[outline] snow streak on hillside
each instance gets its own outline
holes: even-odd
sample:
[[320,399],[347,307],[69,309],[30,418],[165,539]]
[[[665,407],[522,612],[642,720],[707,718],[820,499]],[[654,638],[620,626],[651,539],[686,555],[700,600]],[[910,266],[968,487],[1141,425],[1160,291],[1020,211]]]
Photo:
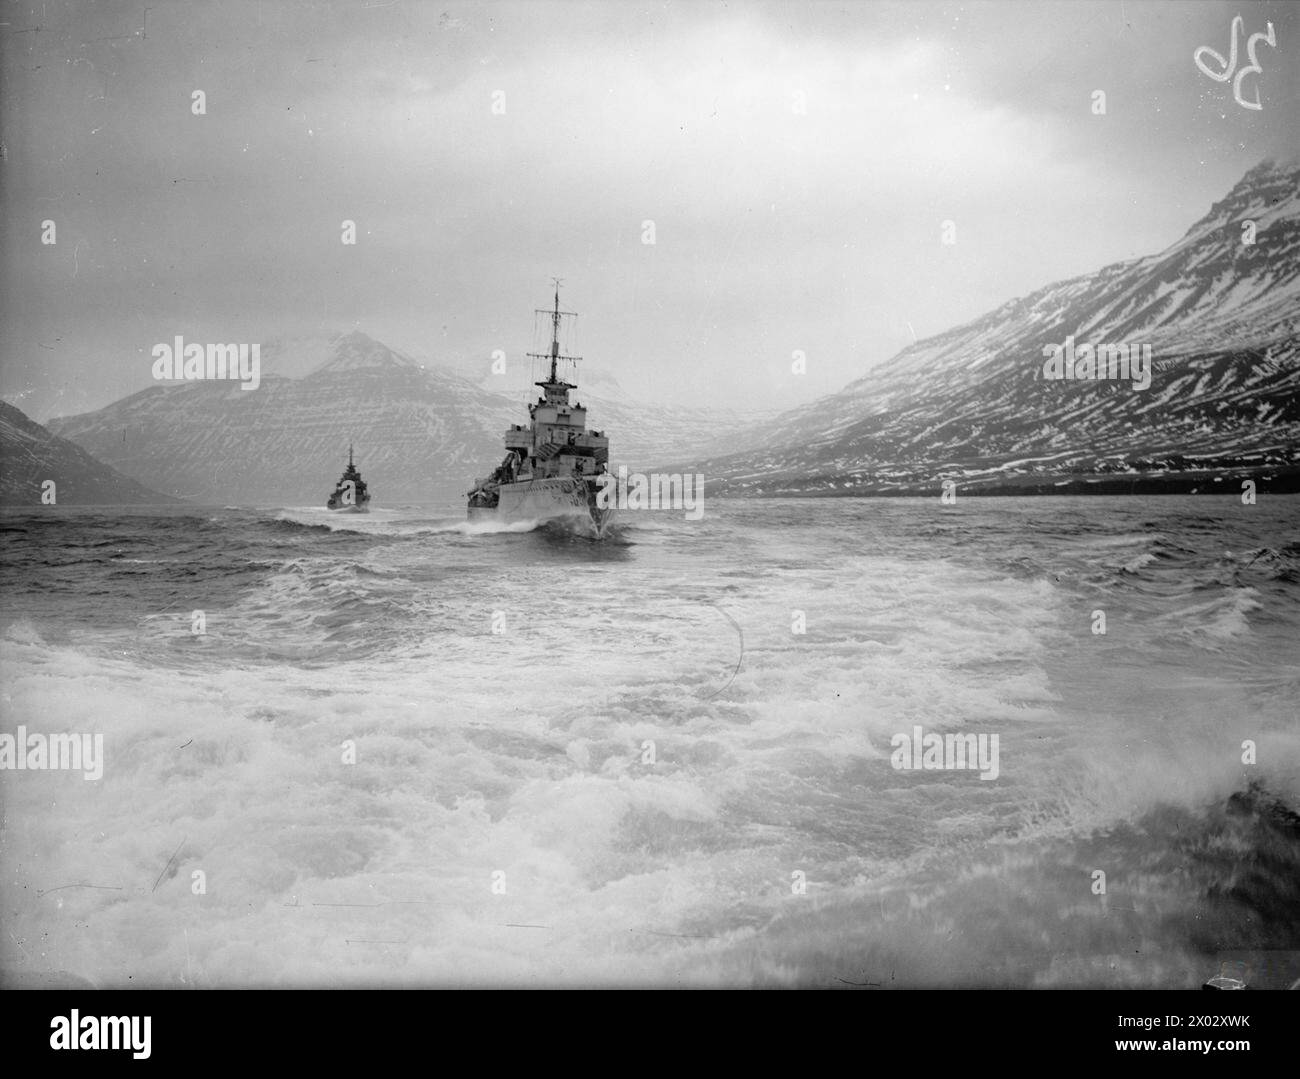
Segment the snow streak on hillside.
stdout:
[[[840,392],[784,414],[772,423],[739,436],[739,451],[692,464],[731,493],[928,493],[949,477],[968,489],[1061,487],[1063,477],[1151,477],[1176,473],[1199,478],[1211,473],[1274,476],[1295,466],[1300,438],[1300,363],[1297,356],[1297,323],[1300,318],[1300,166],[1265,163],[1253,169],[1179,241],[1163,252],[1044,287],[967,324],[917,343]],[[1043,379],[1044,346],[1061,345],[1070,334],[1079,342],[1150,344],[1156,369],[1145,392],[1121,381],[1055,381]],[[1254,244],[1245,243],[1247,222],[1254,222]]]

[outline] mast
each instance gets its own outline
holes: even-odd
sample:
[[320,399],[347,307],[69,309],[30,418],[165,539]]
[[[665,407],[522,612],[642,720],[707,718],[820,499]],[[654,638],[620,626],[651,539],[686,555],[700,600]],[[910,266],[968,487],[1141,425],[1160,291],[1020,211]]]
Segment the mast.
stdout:
[[349,469],[352,469],[354,467],[353,462],[353,446],[350,441],[349,448]]
[[582,358],[560,355],[559,331],[562,317],[577,317],[574,312],[561,311],[559,303],[559,290],[562,280],[554,277],[554,304],[551,310],[537,310],[537,314],[546,314],[552,322],[552,339],[548,353],[544,354],[528,353],[529,357],[550,361],[549,380],[534,384],[547,388],[561,387],[576,388],[572,384],[562,381],[558,375],[558,361],[562,359],[576,363]]
[[553,330],[553,337],[551,345],[551,359],[550,382],[555,384],[557,375],[557,363],[559,352],[558,336],[560,316],[558,290],[561,279],[555,278],[555,302],[552,316]]

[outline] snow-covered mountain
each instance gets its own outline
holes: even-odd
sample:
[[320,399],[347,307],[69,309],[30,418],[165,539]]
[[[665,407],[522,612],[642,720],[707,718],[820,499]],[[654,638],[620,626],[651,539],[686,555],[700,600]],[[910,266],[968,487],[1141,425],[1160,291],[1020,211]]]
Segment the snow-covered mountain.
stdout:
[[[1050,285],[962,326],[919,342],[842,390],[735,437],[736,452],[689,463],[731,494],[932,493],[946,477],[968,491],[1025,488],[1057,491],[1070,484],[1117,491],[1179,474],[1184,486],[1247,473],[1293,484],[1300,451],[1300,164],[1265,162],[1253,169],[1176,243],[1160,254],[1108,266],[1096,272]],[[1043,378],[1044,346],[1063,345],[1068,335],[1081,343],[1150,345],[1153,359],[1150,388],[1140,390],[1130,381],[1068,381]]]
[[450,372],[428,368],[357,331],[331,339],[327,354],[305,378],[288,378],[264,369],[260,387],[249,393],[233,381],[198,381],[156,385],[91,413],[52,420],[50,428],[149,486],[198,501],[217,504],[323,503],[347,462],[349,441],[355,444],[357,463],[377,503],[445,498],[467,489],[471,480],[498,460],[500,441],[490,433],[508,425],[508,402],[488,395]]
[[56,436],[8,403],[0,402],[0,505],[41,507],[45,481],[52,480],[54,505],[95,505],[164,504],[174,500],[146,488],[99,461],[71,442]]
[[[356,331],[323,341],[273,342],[266,347],[260,387],[246,392],[235,381],[158,384],[92,413],[51,420],[49,427],[144,484],[186,498],[212,504],[323,503],[345,465],[349,440],[355,444],[357,463],[374,496],[376,504],[458,498],[505,455],[501,436],[509,425],[527,420],[526,402],[539,392],[523,384],[495,392],[445,368],[420,362]],[[680,451],[715,452],[727,432],[753,417],[735,416],[720,422],[716,413],[588,396],[582,387],[573,395],[588,408],[588,424],[610,434],[613,463],[637,467]]]

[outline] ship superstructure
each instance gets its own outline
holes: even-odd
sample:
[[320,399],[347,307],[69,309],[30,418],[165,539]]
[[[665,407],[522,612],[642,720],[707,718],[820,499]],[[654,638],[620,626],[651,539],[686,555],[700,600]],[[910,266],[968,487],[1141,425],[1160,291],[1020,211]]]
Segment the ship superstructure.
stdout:
[[365,513],[369,511],[370,494],[366,485],[354,463],[352,446],[350,443],[348,465],[327,502],[327,509],[340,512]]
[[494,518],[504,523],[566,519],[593,530],[599,536],[604,534],[612,520],[612,508],[598,508],[596,496],[601,487],[600,476],[608,470],[609,442],[603,431],[586,430],[587,409],[568,397],[577,385],[559,376],[560,363],[576,366],[581,357],[560,355],[561,320],[577,316],[559,309],[559,281],[555,284],[554,309],[537,311],[552,322],[549,353],[529,353],[530,357],[549,363],[549,377],[534,384],[543,391],[536,401],[528,406],[529,423],[513,425],[504,433],[505,457],[490,476],[478,480],[468,495],[469,518]]

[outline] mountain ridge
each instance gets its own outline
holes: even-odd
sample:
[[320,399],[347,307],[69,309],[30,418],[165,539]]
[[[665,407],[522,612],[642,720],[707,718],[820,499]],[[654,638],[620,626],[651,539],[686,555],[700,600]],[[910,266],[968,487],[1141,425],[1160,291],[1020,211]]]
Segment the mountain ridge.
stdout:
[[[386,503],[460,499],[478,476],[485,475],[504,457],[503,431],[527,419],[526,401],[484,388],[450,367],[420,362],[356,329],[302,346],[287,340],[272,343],[259,388],[248,393],[231,381],[160,382],[94,411],[50,420],[50,428],[143,483],[188,499],[216,504],[309,504],[323,501],[339,475],[349,442],[355,445],[357,463],[373,492],[376,508]],[[588,407],[588,424],[611,434],[613,461],[638,467],[675,446],[724,447],[727,432],[743,420],[724,413],[622,401],[577,389],[574,397]],[[301,374],[277,373],[277,360],[288,357],[286,365]],[[604,384],[620,393],[612,376]]]
[[[687,465],[713,478],[716,491],[734,494],[930,494],[944,478],[961,480],[974,491],[1056,489],[1064,485],[1117,489],[1116,473],[1150,480],[1153,473],[1208,473],[1228,467],[1261,475],[1294,468],[1300,431],[1296,346],[1300,319],[1300,167],[1265,161],[1254,167],[1167,249],[1049,284],[908,347],[847,386],[737,435],[737,451]],[[1044,348],[1063,345],[1069,336],[1081,342],[1150,344],[1156,372],[1149,391],[1110,381],[1052,381],[1042,377]]]
[[148,489],[95,458],[77,445],[54,434],[8,402],[0,401],[0,506],[43,505],[44,482],[53,481],[54,505],[166,504],[179,501]]

